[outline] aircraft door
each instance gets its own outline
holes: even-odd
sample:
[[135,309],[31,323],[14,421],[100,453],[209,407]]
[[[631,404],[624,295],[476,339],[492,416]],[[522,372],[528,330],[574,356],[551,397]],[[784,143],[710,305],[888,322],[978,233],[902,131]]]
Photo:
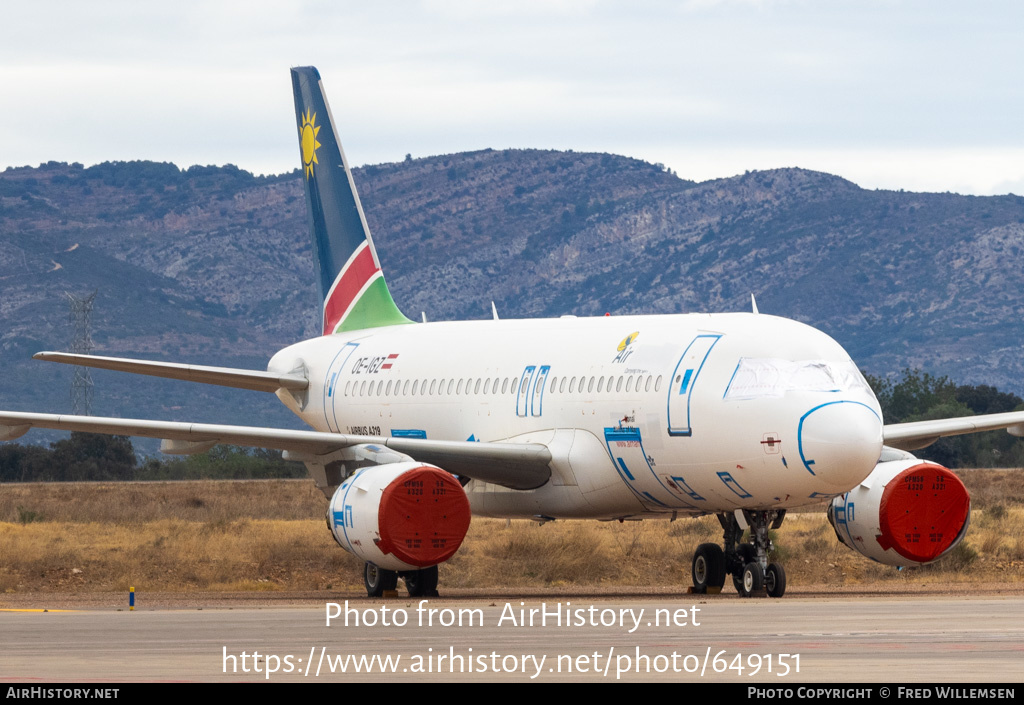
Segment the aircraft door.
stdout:
[[335,356],[327,370],[324,381],[324,392],[323,407],[328,429],[334,432],[341,432],[336,417],[336,397],[343,389],[340,383],[341,372],[353,352],[358,347],[358,343],[347,343]]
[[667,406],[668,424],[668,434],[674,436],[692,436],[691,396],[705,362],[711,350],[721,337],[720,335],[706,334],[696,336],[687,348],[678,362],[668,385],[668,402]]
[[517,398],[516,415],[522,417],[528,416],[529,411],[530,394],[531,384],[537,366],[532,365],[525,368],[520,380]]
[[531,397],[530,412],[532,416],[538,417],[542,415],[542,406],[544,390],[550,367],[548,364],[540,367]]

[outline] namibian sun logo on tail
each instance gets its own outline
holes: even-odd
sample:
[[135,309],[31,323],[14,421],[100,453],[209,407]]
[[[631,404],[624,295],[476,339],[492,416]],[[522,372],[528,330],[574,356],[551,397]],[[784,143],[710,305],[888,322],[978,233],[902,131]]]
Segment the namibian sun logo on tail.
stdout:
[[311,110],[307,110],[306,114],[302,118],[302,126],[300,140],[302,155],[305,171],[305,175],[308,180],[313,173],[314,169],[313,165],[318,163],[316,149],[322,145],[317,140],[317,135],[320,131],[320,127],[316,125],[316,114],[311,112]]
[[313,67],[297,67],[292,69],[296,124],[305,179],[304,185],[313,245],[319,272],[324,334],[411,323],[397,308],[385,282],[348,164],[335,132],[335,121],[324,96],[319,74]]

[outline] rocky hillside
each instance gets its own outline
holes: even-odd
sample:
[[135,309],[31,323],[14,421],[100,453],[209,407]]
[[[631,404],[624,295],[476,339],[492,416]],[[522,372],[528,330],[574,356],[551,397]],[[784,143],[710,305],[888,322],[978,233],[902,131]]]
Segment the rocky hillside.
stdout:
[[[658,166],[614,155],[545,151],[489,150],[358,168],[356,179],[393,295],[411,319],[488,318],[492,299],[503,317],[746,310],[753,292],[761,311],[795,318],[821,328],[839,340],[865,369],[881,376],[909,366],[1022,394],[1024,198],[868,191],[835,176],[797,169],[757,172],[699,184],[680,179]],[[70,368],[28,360],[37,349],[67,349],[72,333],[63,294],[98,290],[92,325],[97,353],[262,368],[274,350],[318,332],[318,301],[299,175],[256,177],[233,167],[190,167],[136,161],[83,167],[58,163],[0,172],[0,362],[0,408],[68,411]],[[252,393],[96,372],[95,414],[297,425],[272,397]]]

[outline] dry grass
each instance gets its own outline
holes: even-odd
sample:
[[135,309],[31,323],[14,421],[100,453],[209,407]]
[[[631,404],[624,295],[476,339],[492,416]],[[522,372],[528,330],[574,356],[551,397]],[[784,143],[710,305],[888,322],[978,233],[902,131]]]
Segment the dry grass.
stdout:
[[0,522],[19,522],[19,512],[33,511],[45,521],[76,522],[137,523],[165,519],[179,519],[187,521],[230,521],[238,519],[304,519],[323,518],[328,502],[309,480],[202,481],[117,483],[54,483],[0,484]]
[[[0,485],[0,592],[124,592],[131,586],[150,591],[360,590],[362,564],[335,544],[323,521],[326,501],[309,481],[246,481],[161,483]],[[693,520],[611,523],[566,521],[537,526],[533,522],[475,519],[461,551],[442,568],[444,584],[451,587],[614,586],[689,585],[690,558],[698,543],[720,540],[721,530],[714,516]],[[822,511],[790,515],[774,535],[778,559],[784,561],[791,583],[853,585],[883,581],[897,583],[1021,582],[1024,578],[1024,503],[1018,503],[1024,471],[972,471],[963,475],[970,489],[979,488],[967,540],[933,567],[900,571],[868,561],[838,543]]]

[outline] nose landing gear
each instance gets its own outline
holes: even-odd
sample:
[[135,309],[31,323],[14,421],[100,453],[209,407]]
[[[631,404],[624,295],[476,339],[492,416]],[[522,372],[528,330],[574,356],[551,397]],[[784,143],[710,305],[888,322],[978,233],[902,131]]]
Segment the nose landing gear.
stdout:
[[[758,596],[781,597],[786,591],[786,578],[784,568],[779,562],[768,563],[768,556],[773,547],[768,533],[769,529],[778,529],[784,520],[785,510],[760,511],[740,510],[733,514],[721,513],[717,515],[724,531],[723,535],[724,549],[715,544],[708,543],[700,545],[694,555],[692,568],[694,593],[707,593],[710,589],[721,588],[727,574],[732,576],[734,586],[740,595],[746,597]],[[750,540],[742,542],[743,531],[750,527]],[[738,516],[742,516],[745,526],[741,524]]]

